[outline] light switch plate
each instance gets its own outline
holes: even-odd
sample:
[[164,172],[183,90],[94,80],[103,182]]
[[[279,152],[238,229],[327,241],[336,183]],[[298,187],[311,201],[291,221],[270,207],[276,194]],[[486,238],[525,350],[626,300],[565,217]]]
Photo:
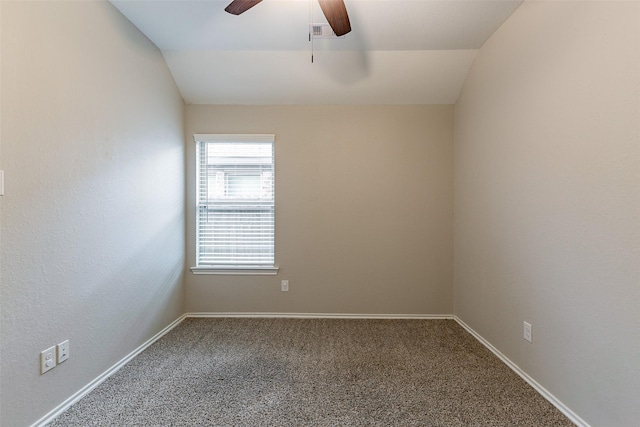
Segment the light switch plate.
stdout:
[[56,347],[54,346],[45,350],[40,353],[40,362],[41,374],[43,374],[54,368],[56,365]]
[[524,339],[530,342],[532,342],[532,325],[527,322],[524,322],[523,329],[523,333]]

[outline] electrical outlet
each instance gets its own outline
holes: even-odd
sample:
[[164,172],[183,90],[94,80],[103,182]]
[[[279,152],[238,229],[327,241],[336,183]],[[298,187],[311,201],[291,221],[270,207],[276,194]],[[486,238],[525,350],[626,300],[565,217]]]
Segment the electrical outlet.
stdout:
[[52,369],[56,366],[56,347],[54,346],[45,350],[40,353],[40,361],[41,375]]
[[65,340],[64,342],[58,344],[57,347],[57,363],[59,364],[65,361],[69,358],[69,340]]
[[532,325],[528,323],[525,320],[524,325],[524,339],[530,342],[532,342]]
[[289,281],[287,280],[282,280],[281,283],[281,291],[284,292],[288,292],[289,290]]

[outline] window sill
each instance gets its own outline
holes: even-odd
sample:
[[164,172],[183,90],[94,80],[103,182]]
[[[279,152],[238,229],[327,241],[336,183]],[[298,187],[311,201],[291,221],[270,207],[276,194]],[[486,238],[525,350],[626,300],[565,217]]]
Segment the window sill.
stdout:
[[265,267],[261,266],[196,266],[190,268],[191,272],[198,275],[277,275],[280,267],[274,266]]

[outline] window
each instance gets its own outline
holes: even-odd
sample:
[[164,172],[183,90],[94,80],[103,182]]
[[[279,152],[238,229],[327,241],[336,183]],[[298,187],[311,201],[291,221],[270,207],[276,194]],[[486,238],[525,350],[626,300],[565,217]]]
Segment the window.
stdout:
[[274,135],[193,135],[197,146],[197,181],[196,266],[191,269],[194,273],[245,274],[276,274],[278,269],[274,265],[274,226],[275,222],[274,185]]

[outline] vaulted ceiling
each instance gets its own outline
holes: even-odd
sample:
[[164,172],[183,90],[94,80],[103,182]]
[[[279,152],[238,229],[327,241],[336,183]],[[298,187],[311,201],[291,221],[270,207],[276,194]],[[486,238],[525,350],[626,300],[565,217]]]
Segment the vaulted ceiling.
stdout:
[[223,8],[232,0],[110,0],[113,4],[160,49],[186,102],[196,104],[454,104],[479,48],[523,1],[515,0],[345,0],[353,31],[342,38],[309,40],[309,23],[327,23],[316,0],[266,0],[239,16],[226,13]]

